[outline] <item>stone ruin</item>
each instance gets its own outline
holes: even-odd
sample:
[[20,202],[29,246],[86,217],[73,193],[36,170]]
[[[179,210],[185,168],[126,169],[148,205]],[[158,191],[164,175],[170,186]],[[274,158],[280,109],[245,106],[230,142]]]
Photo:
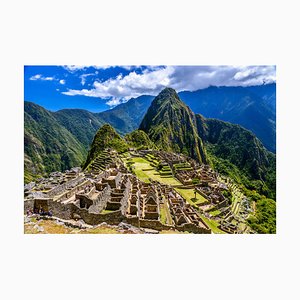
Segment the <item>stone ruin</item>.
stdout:
[[[42,212],[51,212],[52,215],[62,219],[82,219],[88,224],[94,225],[103,222],[114,224],[121,222],[126,222],[133,225],[158,230],[174,228],[183,231],[207,233],[211,232],[195,208],[188,204],[176,191],[173,187],[154,181],[147,183],[141,181],[134,175],[129,172],[115,152],[108,149],[93,161],[88,169],[83,172],[80,168],[74,168],[63,173],[59,172],[50,173],[49,178],[41,178],[24,186],[24,193],[25,199],[24,203],[25,211]],[[208,166],[204,165],[199,166],[196,162],[183,156],[162,151],[141,150],[135,153],[140,156],[150,154],[163,163],[169,165],[178,180],[186,187],[192,186],[196,188],[197,192],[207,200],[196,205],[205,216],[210,217],[209,212],[218,209],[218,215],[212,217],[220,222],[220,229],[230,233],[238,233],[238,225],[241,220],[233,214],[227,198],[221,193],[232,183],[223,183],[218,180],[218,174]],[[247,200],[241,201],[241,214],[247,215],[251,209]],[[167,220],[162,221],[162,210],[167,211]],[[194,178],[198,178],[198,184],[192,184]]]
[[[25,196],[24,206],[25,212],[29,211],[42,214],[48,214],[65,220],[74,219],[81,219],[88,224],[95,225],[104,222],[115,224],[122,222],[126,222],[130,224],[147,228],[159,230],[175,228],[182,231],[187,231],[199,233],[210,233],[211,231],[205,224],[195,210],[187,204],[173,188],[162,185],[157,182],[145,183],[141,181],[134,175],[127,172],[126,168],[112,168],[109,162],[104,170],[92,176],[90,172],[83,172],[79,169],[70,171],[53,173],[49,179],[45,178],[39,182],[27,185],[24,190]],[[161,223],[160,206],[166,204],[172,217],[172,224],[165,224]],[[45,190],[45,186],[52,187]],[[52,183],[56,181],[56,185]]]

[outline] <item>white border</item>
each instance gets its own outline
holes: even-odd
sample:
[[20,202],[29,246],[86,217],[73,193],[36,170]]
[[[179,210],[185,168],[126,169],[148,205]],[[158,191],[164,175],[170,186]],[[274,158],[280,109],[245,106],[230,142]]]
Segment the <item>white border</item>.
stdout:
[[[297,222],[299,209],[298,192],[298,181],[299,97],[299,46],[297,42],[299,23],[297,1],[209,1],[92,1],[9,1],[1,4],[2,51],[1,94],[1,131],[2,135],[1,152],[2,161],[1,176],[2,197],[1,230],[2,235],[1,258],[2,287],[0,292],[4,299],[25,299],[52,298],[83,299],[88,297],[138,299],[188,299],[192,297],[215,299],[245,299],[264,298],[268,299],[295,298],[299,293],[293,271],[299,264],[296,242],[299,238]],[[23,173],[23,66],[31,64],[84,64],[88,65],[143,64],[239,65],[268,64],[277,66],[277,156],[278,188],[277,235],[225,236],[216,235],[136,236],[83,236],[23,235],[22,219],[23,207],[22,187]]]

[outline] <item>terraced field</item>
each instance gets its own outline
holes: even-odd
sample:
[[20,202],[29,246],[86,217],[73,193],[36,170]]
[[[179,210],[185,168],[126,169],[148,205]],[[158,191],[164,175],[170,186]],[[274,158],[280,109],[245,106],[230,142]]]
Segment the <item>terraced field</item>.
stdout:
[[[128,167],[132,163],[133,171],[139,179],[145,182],[150,182],[149,179],[156,180],[164,184],[175,185],[175,190],[189,203],[198,210],[197,204],[207,201],[203,196],[197,193],[196,200],[194,198],[195,196],[193,188],[187,189],[180,188],[181,183],[176,179],[172,176],[167,177],[161,176],[158,172],[153,166],[153,161],[149,162],[146,158],[140,157],[134,157],[130,158],[121,158]],[[218,222],[207,218],[200,214],[206,224],[211,228],[213,233],[226,233],[218,228]],[[167,223],[168,217],[164,208],[162,208],[161,215],[162,221]]]
[[[164,184],[173,185],[181,185],[181,184],[178,180],[171,176],[166,177],[161,175],[153,166],[152,167],[150,161],[146,160],[145,158],[139,157],[134,157],[132,158],[131,158],[130,162],[132,162],[133,171],[139,179],[145,182],[150,182],[149,178],[150,179],[158,181]],[[130,160],[126,159],[124,161],[128,167],[128,165],[129,161]]]
[[105,170],[106,165],[107,165],[112,162],[112,159],[107,151],[103,151],[102,153],[97,156],[87,168],[89,170],[97,171],[97,172]]
[[195,197],[194,189],[187,189],[179,188],[175,188],[175,189],[182,197],[186,199],[186,201],[192,205],[193,206],[198,206],[196,205],[207,201],[203,196],[198,193],[196,193],[196,200]]

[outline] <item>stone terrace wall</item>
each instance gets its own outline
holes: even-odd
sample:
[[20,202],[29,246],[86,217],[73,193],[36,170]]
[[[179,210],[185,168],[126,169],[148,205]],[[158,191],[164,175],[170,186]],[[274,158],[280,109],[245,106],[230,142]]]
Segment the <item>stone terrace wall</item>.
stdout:
[[194,233],[209,234],[211,233],[211,229],[207,228],[203,228],[199,227],[192,223],[188,223],[180,226],[176,226],[175,228],[179,231],[186,231]]
[[126,218],[126,222],[132,225],[137,227],[139,226],[145,228],[149,228],[157,230],[169,230],[172,228],[174,228],[174,226],[166,225],[162,224],[160,221],[156,220],[150,220],[140,219],[140,222],[137,217],[132,217],[130,218]]
[[65,205],[61,203],[54,201],[48,201],[49,209],[52,209],[53,215],[62,219],[72,219],[75,214],[79,215],[87,224],[92,225],[96,225],[105,222],[112,224],[118,224],[125,219],[120,210],[118,211],[106,214],[100,214],[90,213],[87,209],[83,208],[82,209],[76,206],[75,204],[71,203]]
[[90,213],[86,210],[77,208],[77,214],[79,214],[86,223],[92,225],[96,225],[101,223],[104,222],[115,225],[119,225],[118,224],[126,219],[127,218],[123,215],[122,214],[120,210],[106,214],[98,214]]

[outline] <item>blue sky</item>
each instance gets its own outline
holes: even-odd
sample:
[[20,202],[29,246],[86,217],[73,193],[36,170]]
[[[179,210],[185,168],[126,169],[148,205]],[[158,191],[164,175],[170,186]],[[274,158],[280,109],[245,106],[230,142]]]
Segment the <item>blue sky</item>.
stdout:
[[257,85],[274,82],[276,81],[276,70],[275,66],[76,66],[24,66],[24,100],[34,102],[50,110],[55,111],[65,108],[79,108],[88,110],[94,112],[98,112],[109,109],[119,104],[127,101],[131,98],[146,94],[155,96],[166,86],[175,88],[177,92],[185,90],[192,91],[205,88],[209,86],[242,86]]

